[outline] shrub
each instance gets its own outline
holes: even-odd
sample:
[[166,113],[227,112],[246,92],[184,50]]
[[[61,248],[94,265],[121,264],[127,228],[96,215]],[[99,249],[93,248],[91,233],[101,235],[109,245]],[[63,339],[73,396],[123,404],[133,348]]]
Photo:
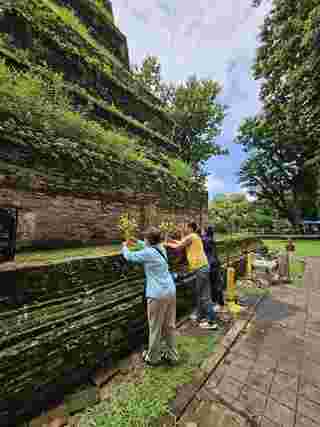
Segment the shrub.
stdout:
[[180,159],[173,158],[169,158],[171,159],[168,159],[169,163],[170,172],[174,175],[181,178],[188,178],[192,177],[193,173],[192,174],[192,169],[189,164]]

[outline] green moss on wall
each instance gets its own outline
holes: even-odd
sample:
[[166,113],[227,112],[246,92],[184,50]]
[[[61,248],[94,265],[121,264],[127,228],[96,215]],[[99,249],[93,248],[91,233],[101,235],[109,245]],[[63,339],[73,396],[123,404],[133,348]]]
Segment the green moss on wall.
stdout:
[[115,25],[114,22],[112,6],[105,1],[97,0],[55,0],[55,2],[64,7],[69,7],[79,18],[88,29],[90,33],[100,44],[108,49],[122,62],[127,69],[129,69],[129,57],[126,37],[121,32]]
[[90,3],[94,3],[94,4],[96,7],[104,17],[113,23],[114,23],[114,19],[113,15],[111,11],[106,9],[105,4],[105,2],[101,0],[90,0]]
[[[127,352],[143,338],[146,330],[145,308],[143,302],[144,276],[141,268],[127,264],[120,255],[111,255],[105,257],[78,259],[35,268],[25,267],[20,270],[8,272],[0,272],[2,310],[0,314],[0,362],[1,394],[0,421],[1,425],[7,425],[10,418],[12,425],[17,425],[27,416],[38,415],[37,411],[41,411],[40,401],[49,401],[52,388],[66,392],[77,378],[81,380],[81,375],[86,375],[106,358]],[[191,290],[192,282],[186,282],[182,275],[177,288],[177,311],[181,316],[191,309]],[[226,244],[219,244],[220,255],[232,245],[233,255],[239,254],[241,248],[257,245],[257,239],[236,239]]]
[[[119,256],[71,261],[33,270],[0,274],[2,284],[4,279],[12,289],[7,288],[9,294],[16,299],[8,303],[8,308],[0,314],[0,330],[5,332],[0,339],[0,375],[2,379],[2,404],[0,410],[0,425],[6,425],[11,414],[11,422],[21,420],[31,408],[39,408],[37,404],[30,405],[31,401],[46,397],[51,385],[57,383],[64,392],[72,385],[72,373],[77,373],[78,378],[84,366],[87,371],[94,368],[101,360],[129,350],[131,345],[135,345],[143,338],[145,330],[145,311],[143,301],[144,277],[141,269],[130,266]],[[186,300],[192,301],[182,288],[177,299],[186,307]],[[14,310],[15,301],[21,307]],[[5,291],[3,287],[0,292],[3,298]],[[9,408],[17,409],[11,413]]]
[[[75,95],[79,103],[79,96],[83,101],[84,105],[92,104],[95,108],[95,110],[87,111],[89,115],[95,118],[100,116],[107,115],[109,120],[108,128],[113,125],[124,129],[133,135],[144,138],[145,144],[150,146],[155,151],[164,151],[177,152],[177,146],[171,141],[160,134],[160,133],[149,128],[134,118],[126,115],[114,105],[110,105],[104,100],[97,95],[93,96],[85,89],[75,84],[70,84],[66,82],[65,87],[70,95]],[[28,50],[16,49],[9,50],[1,38],[0,39],[0,57],[2,56],[7,61],[13,61],[16,65],[26,67],[26,69],[32,67]],[[45,75],[47,69],[43,68],[42,73]],[[37,71],[41,73],[41,67]],[[100,111],[106,112],[101,114]]]
[[[43,182],[43,190],[51,192],[106,193],[114,191],[152,193],[159,195],[161,207],[194,208],[206,208],[207,196],[203,181],[191,177],[190,167],[177,158],[177,148],[169,139],[147,127],[142,121],[150,123],[156,118],[167,124],[171,122],[167,115],[153,103],[154,97],[148,94],[106,47],[99,43],[81,19],[68,7],[62,6],[69,1],[39,0],[18,0],[3,10],[9,36],[1,35],[0,51],[12,65],[17,61],[23,67],[28,66],[30,71],[27,79],[20,74],[14,76],[18,84],[5,85],[11,77],[2,76],[2,103],[0,110],[2,124],[0,146],[1,170],[3,174],[15,172],[14,184],[17,189],[33,190],[35,179],[31,177],[34,172]],[[55,84],[49,83],[53,75],[42,62],[47,59],[51,68],[64,70],[65,75],[60,77],[59,84],[65,95],[59,98]],[[125,105],[130,105],[131,111],[139,112],[139,117],[129,117],[127,110],[123,111]],[[56,105],[50,101],[58,98],[64,102]],[[116,100],[108,99],[109,89]],[[74,111],[75,105],[82,113]],[[34,68],[33,63],[42,64]],[[71,106],[70,94],[74,101]]]
[[[121,126],[131,131],[136,135],[139,134],[154,144],[155,147],[158,146],[163,149],[168,149],[172,151],[177,151],[176,146],[168,139],[139,121],[133,117],[129,117],[131,113],[142,117],[144,114],[150,119],[154,118],[153,112],[150,117],[150,111],[141,110],[138,103],[130,105],[129,101],[132,94],[129,94],[126,98],[128,102],[119,102],[117,98],[111,97],[116,100],[116,104],[110,105],[102,98],[102,96],[96,88],[89,87],[87,90],[75,83],[70,84],[66,83],[66,88],[69,92],[80,96],[88,102],[94,103],[99,109],[103,109],[108,114],[113,116],[116,123],[120,121],[122,122]],[[10,50],[2,44],[0,47],[0,54],[8,60],[13,60],[23,65],[31,66],[30,59],[32,60],[30,51],[19,49]],[[113,80],[109,78],[109,85],[115,85],[114,87],[117,92],[119,85]],[[129,113],[124,113],[120,108],[125,108]],[[121,85],[121,90],[126,91],[125,87]],[[64,66],[62,63],[62,70]]]
[[[47,50],[50,45],[54,44],[60,49],[73,57],[77,58],[89,68],[97,69],[109,79],[131,93],[150,109],[165,117],[166,113],[158,106],[159,102],[141,86],[123,66],[121,62],[95,40],[90,34],[87,29],[75,15],[67,8],[59,6],[54,2],[49,0],[40,0],[40,2],[33,0],[18,0],[12,7],[12,11],[27,22],[33,30],[33,34],[39,47],[33,46],[32,55],[40,55],[42,61],[47,55]],[[37,39],[37,34],[42,37]],[[41,44],[41,39],[46,42]],[[65,60],[71,60],[66,56]]]
[[[152,160],[152,152],[148,152],[140,140],[131,138],[125,134],[106,129],[97,122],[89,120],[84,116],[71,110],[70,100],[65,91],[62,77],[47,70],[46,79],[37,73],[37,69],[32,72],[13,72],[4,63],[0,63],[0,94],[3,101],[0,105],[0,116],[2,120],[0,143],[0,159],[7,159],[18,167],[30,170],[37,170],[39,174],[64,177],[65,186],[71,189],[74,179],[78,184],[78,191],[107,191],[119,190],[143,193],[147,192],[163,194],[163,200],[172,200],[177,205],[187,203],[186,193],[192,194],[195,190],[199,193],[199,183],[187,173],[183,176],[181,166],[177,171],[173,166],[178,162],[180,167],[184,162],[171,160],[159,152]],[[19,173],[16,179],[17,188],[25,188],[29,180],[24,173]]]

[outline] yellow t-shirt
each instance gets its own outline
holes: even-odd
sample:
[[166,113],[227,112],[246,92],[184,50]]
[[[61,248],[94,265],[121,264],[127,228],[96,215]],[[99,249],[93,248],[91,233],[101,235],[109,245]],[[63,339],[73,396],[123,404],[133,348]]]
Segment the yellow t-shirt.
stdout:
[[188,247],[187,245],[186,250],[187,258],[189,266],[189,270],[192,271],[197,270],[203,267],[208,265],[208,261],[205,253],[202,241],[199,235],[195,233],[193,233],[189,235],[183,240],[192,238],[192,242]]

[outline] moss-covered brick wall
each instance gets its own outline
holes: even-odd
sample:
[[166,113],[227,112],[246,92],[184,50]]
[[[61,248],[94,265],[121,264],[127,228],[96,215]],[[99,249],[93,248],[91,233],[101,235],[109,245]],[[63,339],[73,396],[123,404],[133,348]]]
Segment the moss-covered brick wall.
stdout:
[[79,18],[90,30],[95,39],[105,46],[129,68],[129,61],[127,41],[126,37],[121,32],[114,24],[113,10],[110,2],[101,0],[58,0],[58,4],[64,6],[71,7]]
[[160,101],[154,97],[139,84],[117,58],[113,56],[110,50],[102,47],[89,32],[87,28],[69,8],[63,7],[53,0],[17,0],[9,10],[3,10],[0,16],[0,45],[31,63],[41,64],[44,60],[52,69],[64,73],[65,79],[73,85],[83,88],[94,97],[116,107],[125,114],[138,120],[142,125],[145,121],[151,124],[159,119],[168,122],[169,118],[159,107]]
[[[182,223],[192,218],[203,225],[207,222],[207,194],[203,180],[192,177],[191,165],[182,164],[178,146],[167,136],[172,134],[174,122],[163,108],[160,101],[143,87],[130,72],[126,38],[114,24],[111,1],[106,0],[16,0],[3,3],[0,12],[0,87],[8,102],[0,103],[0,206],[14,205],[19,207],[18,243],[43,240],[94,241],[118,239],[117,221],[119,214],[128,211],[137,217],[141,227],[149,221],[146,212],[151,203],[157,206],[157,220],[163,219],[168,215]],[[30,108],[15,107],[28,104],[28,98],[38,93],[38,104],[30,100]],[[10,80],[15,90],[5,86]],[[61,102],[61,92],[68,100]],[[16,98],[8,99],[14,91]],[[31,79],[38,76],[41,82]],[[56,72],[62,73],[58,79]]]
[[[129,265],[120,255],[115,254],[96,258],[81,258],[49,265],[40,265],[36,267],[21,266],[17,268],[7,266],[0,268],[0,369],[1,386],[0,421],[1,426],[15,426],[29,417],[36,416],[53,401],[69,391],[74,384],[85,381],[92,370],[107,360],[112,360],[142,342],[146,332],[145,308],[143,299],[144,283],[142,267]],[[174,258],[169,254],[172,270],[180,271],[180,278],[177,283],[177,313],[179,317],[191,309],[191,297],[192,275],[185,273],[184,266],[174,267]],[[257,239],[249,238],[219,244],[219,253],[222,260],[228,255],[236,256],[250,246],[254,247],[257,243]]]
[[[0,273],[1,283],[6,285],[0,291],[1,306],[0,319],[0,366],[1,386],[0,425],[17,425],[28,416],[37,415],[41,410],[42,402],[45,407],[55,394],[60,397],[85,377],[100,364],[127,352],[138,344],[143,342],[146,331],[146,323],[144,301],[144,277],[142,269],[129,266],[120,255],[91,259],[81,259],[63,263],[35,268],[28,268]],[[178,315],[190,309],[191,289],[186,287],[178,287]]]

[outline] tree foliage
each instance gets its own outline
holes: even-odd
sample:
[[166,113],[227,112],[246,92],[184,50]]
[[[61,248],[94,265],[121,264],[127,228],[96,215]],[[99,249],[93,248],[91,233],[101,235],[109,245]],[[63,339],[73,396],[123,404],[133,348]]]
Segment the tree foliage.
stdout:
[[319,147],[320,127],[320,77],[319,72],[320,59],[319,55],[320,39],[320,3],[315,0],[275,0],[271,11],[265,19],[260,38],[261,42],[258,52],[255,67],[255,77],[262,80],[261,97],[268,122],[272,125],[272,131],[282,144],[286,144],[303,147],[305,158],[313,157],[315,149]]
[[[219,134],[221,130],[221,126],[225,116],[226,107],[217,102],[217,97],[221,91],[221,87],[216,81],[209,79],[199,79],[195,76],[191,76],[184,82],[177,84],[164,82],[161,75],[161,68],[159,60],[155,57],[145,57],[141,67],[134,67],[135,77],[149,90],[160,99],[168,113],[174,120],[176,124],[172,135],[172,131],[169,127],[166,131],[173,138],[175,142],[180,148],[180,155],[187,162],[192,165],[195,171],[199,172],[201,165],[213,155],[225,154],[228,152],[216,143],[216,138]],[[161,132],[165,131],[162,127]]]
[[248,214],[249,212],[249,202],[244,194],[232,194],[230,195],[222,195],[212,200],[209,204],[209,222],[215,225],[215,229],[220,232],[227,232],[235,230],[239,230],[248,226],[249,218]]
[[133,68],[133,72],[135,76],[144,86],[148,90],[159,98],[162,99],[161,71],[161,66],[159,61],[157,57],[153,56],[147,56],[140,67],[136,65]]
[[292,147],[288,144],[282,144],[273,137],[272,129],[267,121],[262,118],[257,117],[248,119],[242,123],[237,138],[237,142],[242,144],[244,151],[248,154],[248,158],[242,165],[240,171],[240,182],[248,188],[251,193],[259,199],[267,202],[294,225],[299,224],[301,221],[305,207],[311,204],[316,191],[316,183],[313,172],[305,166],[303,150],[298,147]]
[[255,200],[251,201],[242,193],[236,193],[232,194],[225,194],[217,195],[209,204],[209,217],[210,223],[214,224],[217,232],[228,232],[231,230],[241,231],[250,228],[272,228],[273,222],[276,217],[274,210],[260,201]]
[[[246,120],[241,126],[237,140],[243,145],[248,154],[248,158],[241,167],[240,180],[255,194],[263,200],[267,200],[283,215],[287,217],[292,224],[299,224],[306,211],[314,211],[314,201],[316,197],[317,172],[306,165],[319,149],[320,133],[320,105],[319,101],[320,91],[319,59],[320,35],[320,3],[315,0],[273,0],[270,13],[266,16],[260,37],[260,43],[254,68],[255,78],[261,80],[261,88],[260,97],[263,104],[263,116]],[[257,8],[262,2],[258,0],[253,2]]]

